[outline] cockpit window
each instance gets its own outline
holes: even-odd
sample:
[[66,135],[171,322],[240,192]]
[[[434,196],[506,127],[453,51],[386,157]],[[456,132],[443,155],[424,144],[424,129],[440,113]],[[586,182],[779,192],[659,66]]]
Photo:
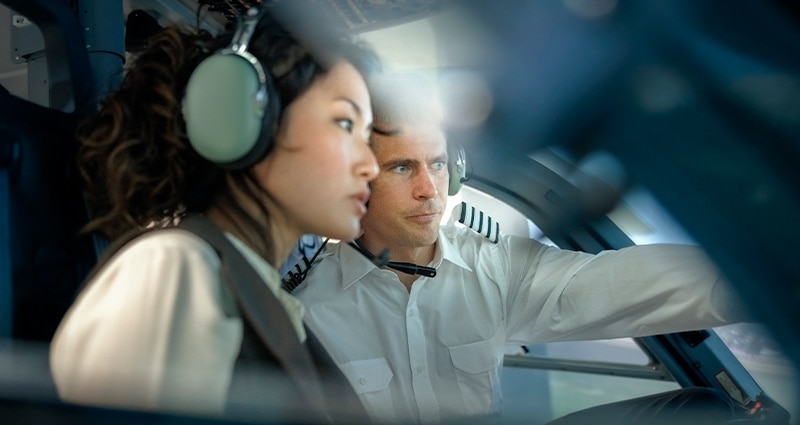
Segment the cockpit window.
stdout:
[[[530,418],[531,412],[535,412],[544,421],[591,406],[680,388],[661,364],[632,338],[610,340],[549,343],[523,347],[508,347],[503,370],[503,386],[505,409],[510,418],[521,417]],[[721,339],[763,389],[768,394],[797,417],[800,407],[797,403],[800,397],[797,384],[800,380],[798,370],[772,339],[764,326],[750,322],[714,328]],[[636,244],[668,243],[697,244],[691,237],[646,188],[637,187],[629,190],[615,208],[606,216]],[[464,187],[458,195],[449,199],[450,204],[455,205],[463,201],[487,213],[499,222],[502,233],[534,238],[546,244],[555,245],[538,226],[513,207],[490,195],[471,187]],[[536,408],[531,408],[532,399]],[[558,164],[548,164],[557,168]]]

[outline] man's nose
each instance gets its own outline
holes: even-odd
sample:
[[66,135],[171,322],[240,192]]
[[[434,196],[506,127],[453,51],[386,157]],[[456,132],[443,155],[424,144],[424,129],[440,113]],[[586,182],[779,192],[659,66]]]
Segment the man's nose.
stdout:
[[436,177],[428,169],[422,169],[417,175],[415,181],[415,198],[428,199],[435,198],[438,192],[437,187],[437,182]]

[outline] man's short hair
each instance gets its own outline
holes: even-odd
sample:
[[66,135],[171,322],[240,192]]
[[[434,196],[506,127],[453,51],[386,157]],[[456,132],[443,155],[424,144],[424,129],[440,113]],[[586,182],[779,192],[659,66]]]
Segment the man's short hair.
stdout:
[[443,115],[438,97],[434,87],[426,78],[420,75],[411,73],[383,73],[370,76],[368,83],[372,102],[373,114],[376,128],[385,131],[389,131],[403,125],[412,124],[416,126],[430,124],[439,126],[443,124]]

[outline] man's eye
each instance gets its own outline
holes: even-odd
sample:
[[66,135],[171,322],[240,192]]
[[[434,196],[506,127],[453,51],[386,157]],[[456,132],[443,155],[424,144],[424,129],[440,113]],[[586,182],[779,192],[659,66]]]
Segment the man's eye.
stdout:
[[339,119],[338,121],[337,119],[337,124],[348,132],[352,132],[353,130],[354,124],[352,120],[348,119]]
[[394,168],[394,172],[399,173],[406,173],[408,170],[408,166],[404,165],[399,165],[395,167]]
[[446,162],[442,161],[439,161],[432,164],[432,168],[435,170],[440,171],[446,168]]

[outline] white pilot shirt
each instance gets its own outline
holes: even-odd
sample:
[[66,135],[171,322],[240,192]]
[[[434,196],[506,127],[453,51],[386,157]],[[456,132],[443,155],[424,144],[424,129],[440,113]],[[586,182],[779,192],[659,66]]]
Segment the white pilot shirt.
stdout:
[[[69,310],[54,336],[50,352],[50,365],[59,396],[67,402],[99,406],[218,415],[224,412],[234,364],[240,349],[243,332],[241,317],[226,315],[225,306],[234,302],[226,290],[220,276],[220,259],[211,246],[199,237],[184,230],[161,230],[143,236],[123,247],[82,292]],[[284,305],[301,340],[306,339],[302,323],[303,307],[298,301],[281,289],[278,271],[232,235],[226,234]]]
[[372,417],[377,420],[434,423],[460,416],[499,413],[501,404],[500,373],[506,346],[561,341],[641,336],[717,326],[733,321],[729,305],[732,295],[716,269],[698,247],[674,245],[644,245],[592,255],[544,245],[532,239],[503,235],[497,245],[469,229],[451,224],[441,228],[435,258],[431,265],[438,270],[435,278],[420,277],[414,282],[409,293],[393,272],[378,268],[348,244],[337,244],[313,267],[306,281],[293,293],[306,306],[306,323],[324,344],[351,383]]

